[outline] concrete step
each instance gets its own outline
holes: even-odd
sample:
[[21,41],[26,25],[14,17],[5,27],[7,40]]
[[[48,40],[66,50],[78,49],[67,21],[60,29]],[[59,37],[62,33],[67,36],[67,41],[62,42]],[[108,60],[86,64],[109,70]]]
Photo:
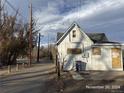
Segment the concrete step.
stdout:
[[79,73],[74,71],[70,71],[71,74],[73,79],[76,80],[83,80],[84,79]]

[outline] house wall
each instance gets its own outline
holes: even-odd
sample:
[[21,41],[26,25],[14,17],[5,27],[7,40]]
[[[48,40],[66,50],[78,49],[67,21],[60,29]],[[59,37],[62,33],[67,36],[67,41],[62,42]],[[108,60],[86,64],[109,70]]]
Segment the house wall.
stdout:
[[[121,46],[117,45],[111,45],[113,44],[108,45],[102,44],[104,45],[94,45],[99,47],[101,48],[101,55],[92,55],[92,46],[93,48],[94,44],[86,34],[76,25],[68,34],[61,43],[57,46],[58,48],[58,52],[59,56],[58,54],[60,60],[59,61],[61,65],[65,65],[63,67],[64,70],[76,70],[76,66],[75,68],[76,63],[75,62],[80,60],[81,61],[86,64],[85,70],[121,70],[122,72],[123,68],[123,65],[122,61],[123,63],[122,56],[122,50],[121,53],[121,68],[112,68],[112,59],[111,48],[121,48]],[[67,54],[67,49],[69,48],[81,48],[83,52],[82,54]],[[75,30],[76,30],[76,38],[73,38],[72,35],[72,31]],[[85,55],[87,54],[90,56],[86,57],[82,57]]]
[[[80,60],[84,62],[86,62],[87,66],[86,64],[86,69],[89,69],[91,65],[90,66],[91,62],[91,46],[93,43],[85,33],[80,31],[80,27],[79,29],[78,26],[75,26],[69,34],[68,32],[68,34],[64,39],[58,46],[58,49],[61,66],[62,65],[64,60],[64,68],[65,70],[69,70],[74,69],[74,70],[76,69],[75,66],[75,61]],[[73,54],[67,54],[67,49],[70,48],[81,48],[83,52],[82,54],[78,54],[74,55],[75,54],[71,55]],[[72,31],[75,30],[76,30],[76,38],[73,38],[72,35]],[[86,52],[89,56],[88,58],[84,58],[81,56],[85,53],[86,55]]]
[[92,69],[90,70],[118,70],[123,71],[123,63],[122,54],[122,50],[120,55],[121,57],[121,67],[119,68],[112,68],[112,52],[111,48],[120,48],[121,50],[121,46],[113,45],[106,46],[105,45],[101,46],[96,46],[101,48],[101,55],[92,55]]

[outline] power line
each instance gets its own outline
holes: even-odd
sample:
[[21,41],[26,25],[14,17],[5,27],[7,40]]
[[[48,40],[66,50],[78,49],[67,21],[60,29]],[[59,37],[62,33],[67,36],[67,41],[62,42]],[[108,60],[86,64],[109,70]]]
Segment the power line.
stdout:
[[16,12],[18,12],[17,14],[25,19],[27,18],[25,17],[20,13],[17,11],[19,9],[17,9],[7,0],[4,1]]

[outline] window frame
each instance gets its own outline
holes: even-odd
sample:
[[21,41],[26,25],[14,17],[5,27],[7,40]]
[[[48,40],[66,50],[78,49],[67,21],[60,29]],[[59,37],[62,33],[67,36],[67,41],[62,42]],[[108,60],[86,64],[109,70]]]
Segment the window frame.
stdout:
[[92,55],[99,55],[100,57],[101,53],[101,47],[92,47]]
[[72,37],[75,38],[76,36],[76,30],[73,30],[72,33]]
[[82,49],[80,48],[67,48],[67,54],[82,54]]

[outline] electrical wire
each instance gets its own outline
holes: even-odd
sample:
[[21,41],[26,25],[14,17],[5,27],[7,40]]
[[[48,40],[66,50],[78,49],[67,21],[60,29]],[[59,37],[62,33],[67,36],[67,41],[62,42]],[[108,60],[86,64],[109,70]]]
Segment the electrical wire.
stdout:
[[25,19],[27,18],[25,17],[20,13],[17,11],[19,9],[17,9],[7,0],[4,1],[16,12],[18,12],[17,14]]

